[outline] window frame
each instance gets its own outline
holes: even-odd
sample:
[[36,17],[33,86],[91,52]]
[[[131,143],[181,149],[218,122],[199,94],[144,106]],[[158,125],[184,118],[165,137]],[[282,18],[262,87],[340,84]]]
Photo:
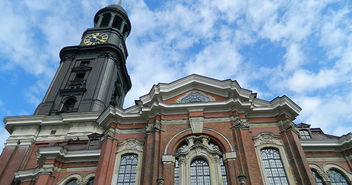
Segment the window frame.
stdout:
[[261,150],[265,148],[272,148],[278,150],[286,175],[289,185],[295,185],[295,182],[293,178],[294,176],[293,174],[286,155],[285,152],[283,145],[281,142],[281,137],[270,132],[263,132],[253,137],[255,144],[255,149],[260,170],[264,185],[265,184],[269,184],[268,180],[265,173],[265,170],[261,156]]
[[[184,148],[178,147],[175,156],[175,160],[178,160],[179,168],[179,185],[188,185],[191,183],[190,174],[190,165],[194,160],[201,159],[207,162],[209,166],[210,176],[210,184],[223,185],[223,177],[221,173],[221,167],[220,163],[222,158],[224,157],[222,153],[219,149],[217,145],[213,149],[213,146],[209,145],[210,137],[203,135],[198,136],[190,136],[186,138],[188,144]],[[194,142],[201,140],[201,143]],[[182,153],[177,154],[179,150]],[[228,177],[226,173],[226,181]],[[226,165],[225,168],[226,171]]]
[[119,173],[120,164],[121,160],[124,155],[132,154],[137,155],[138,159],[137,163],[136,174],[135,185],[139,185],[141,180],[141,174],[143,158],[143,143],[134,138],[130,138],[125,140],[121,143],[118,144],[118,149],[116,153],[116,158],[114,168],[112,181],[111,185],[116,185]]
[[[308,140],[313,138],[312,137],[309,129],[304,129],[300,128],[299,131],[299,135],[300,139],[304,140]],[[301,134],[301,130],[303,132],[307,132],[308,134],[309,135],[304,134],[304,135]]]

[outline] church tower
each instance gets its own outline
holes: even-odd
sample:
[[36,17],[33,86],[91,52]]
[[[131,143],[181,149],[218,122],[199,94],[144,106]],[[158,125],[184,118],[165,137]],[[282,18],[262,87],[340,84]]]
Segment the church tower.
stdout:
[[83,33],[80,45],[65,47],[60,52],[60,65],[56,74],[42,102],[37,108],[34,115],[52,115],[71,112],[101,112],[111,105],[122,108],[125,95],[131,89],[131,82],[126,67],[126,60],[128,53],[126,48],[125,41],[131,30],[131,24],[126,12],[120,5],[114,4],[106,7],[98,11],[94,18],[94,27],[88,29]]

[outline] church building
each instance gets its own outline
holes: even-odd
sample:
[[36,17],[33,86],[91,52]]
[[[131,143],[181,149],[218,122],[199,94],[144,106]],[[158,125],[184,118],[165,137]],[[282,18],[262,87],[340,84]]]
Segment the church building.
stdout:
[[124,98],[132,85],[126,66],[128,54],[125,42],[131,30],[131,24],[127,13],[119,4],[104,7],[94,16],[94,27],[86,30],[79,45],[65,47],[60,52],[60,65],[45,96],[33,115],[8,117],[4,119],[5,127],[10,134],[0,157],[0,185],[316,185],[352,185],[352,132],[340,137],[326,134],[319,128],[311,128],[309,124],[303,123],[297,124],[293,122],[302,109],[288,97],[284,95],[271,100],[258,99],[256,93],[242,87],[234,80],[219,80],[193,74],[170,83],[160,83],[152,87],[149,93],[139,98],[132,107],[123,109]]

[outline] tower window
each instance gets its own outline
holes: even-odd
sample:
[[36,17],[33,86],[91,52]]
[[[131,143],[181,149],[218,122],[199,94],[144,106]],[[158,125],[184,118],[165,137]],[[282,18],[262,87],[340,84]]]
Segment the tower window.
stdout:
[[67,183],[65,184],[68,185],[77,185],[77,181],[78,180],[75,179],[71,180]]
[[62,112],[72,112],[74,108],[76,101],[74,98],[70,98],[66,100],[62,108]]
[[126,38],[127,36],[127,25],[125,25],[123,29],[123,33],[125,36]]
[[112,27],[113,25],[113,27],[118,29],[119,31],[121,28],[122,20],[119,16],[115,16],[113,23]]
[[108,27],[109,26],[109,22],[111,17],[111,14],[109,13],[105,13],[104,15],[103,13],[103,18],[101,24],[100,28],[101,27]]
[[91,61],[81,61],[80,66],[88,66],[90,62]]
[[75,79],[74,80],[76,81],[80,81],[84,79],[85,75],[85,73],[76,73]]

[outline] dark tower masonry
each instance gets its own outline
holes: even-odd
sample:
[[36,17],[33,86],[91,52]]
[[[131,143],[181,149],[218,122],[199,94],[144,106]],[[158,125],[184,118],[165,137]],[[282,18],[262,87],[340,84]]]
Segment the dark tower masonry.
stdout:
[[131,23],[125,10],[119,5],[110,5],[97,12],[94,18],[94,28],[87,29],[82,36],[81,42],[79,46],[71,46],[63,48],[60,52],[60,65],[56,74],[42,102],[37,108],[34,115],[52,115],[70,112],[101,112],[111,105],[122,108],[125,95],[131,89],[131,82],[126,67],[126,61],[128,54],[125,43],[125,41],[131,30]]

